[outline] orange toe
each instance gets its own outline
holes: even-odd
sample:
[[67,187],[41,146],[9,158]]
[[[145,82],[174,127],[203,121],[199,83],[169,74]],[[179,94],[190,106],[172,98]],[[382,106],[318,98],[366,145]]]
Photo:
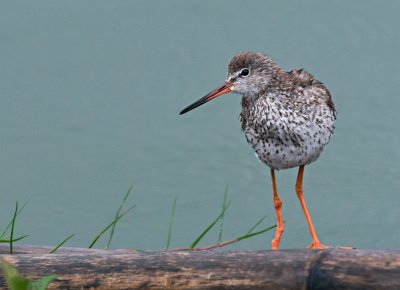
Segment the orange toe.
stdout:
[[351,247],[337,246],[329,246],[322,244],[318,241],[314,241],[306,248],[309,249],[320,249],[335,248],[345,250],[350,250],[355,249]]
[[307,249],[325,249],[330,247],[322,244],[318,241],[313,241],[313,243],[312,241],[308,247],[307,245]]

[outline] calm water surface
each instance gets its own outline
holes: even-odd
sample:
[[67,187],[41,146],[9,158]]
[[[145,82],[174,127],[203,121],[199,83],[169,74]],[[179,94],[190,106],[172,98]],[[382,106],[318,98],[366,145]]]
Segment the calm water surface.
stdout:
[[[160,249],[165,247],[170,209],[174,198],[178,197],[172,243],[175,247],[188,245],[219,212],[227,183],[232,203],[225,218],[224,239],[230,239],[242,234],[261,217],[267,214],[263,227],[274,224],[274,215],[269,170],[257,161],[241,133],[239,121],[240,99],[239,95],[227,95],[184,116],[177,115],[180,110],[224,81],[227,64],[234,53],[245,50],[264,51],[287,70],[304,67],[327,85],[333,96],[338,112],[337,129],[333,139],[317,162],[305,168],[305,196],[318,233],[324,243],[367,248],[399,248],[400,188],[400,97],[399,93],[400,1],[201,1],[2,1],[0,13],[0,228],[4,226],[12,215],[16,201],[30,201],[17,221],[17,233],[30,235],[24,243],[54,245],[70,234],[75,233],[71,246],[87,246],[92,238],[111,220],[127,188],[135,180],[134,192],[129,202],[138,206],[117,227],[113,247]],[[282,198],[286,230],[282,243],[283,248],[303,248],[311,241],[294,189],[296,170],[278,171],[278,188]],[[229,248],[265,249],[274,233],[270,232]],[[202,244],[214,243],[218,235],[216,230]]]

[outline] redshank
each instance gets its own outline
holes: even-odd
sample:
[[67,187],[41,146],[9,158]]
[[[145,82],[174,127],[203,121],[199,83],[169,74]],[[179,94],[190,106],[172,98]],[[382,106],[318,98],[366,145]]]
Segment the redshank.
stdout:
[[267,56],[261,53],[251,52],[243,52],[234,56],[228,66],[227,78],[224,84],[218,87],[205,96],[184,109],[179,114],[183,114],[217,97],[230,92],[242,95],[242,111],[240,115],[241,127],[247,141],[253,148],[258,159],[269,167],[272,180],[273,203],[276,212],[277,224],[275,235],[271,243],[272,250],[278,249],[284,227],[281,210],[282,202],[278,194],[275,178],[275,170],[299,167],[295,189],[300,202],[312,237],[312,241],[308,248],[313,249],[323,249],[329,247],[322,244],[318,238],[310,217],[303,195],[303,186],[302,186],[304,167],[317,159],[329,141],[334,131],[336,112],[330,93],[326,87],[309,73],[302,69],[297,69],[287,72],[282,69]]

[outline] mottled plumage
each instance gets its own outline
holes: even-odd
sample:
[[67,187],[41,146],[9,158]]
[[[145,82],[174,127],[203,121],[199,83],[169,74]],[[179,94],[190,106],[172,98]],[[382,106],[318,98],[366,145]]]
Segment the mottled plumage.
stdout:
[[[284,169],[309,164],[317,159],[325,146],[329,142],[334,130],[334,123],[336,118],[334,106],[329,92],[324,85],[307,72],[303,70],[293,70],[287,73],[281,69],[267,57],[258,53],[243,53],[235,56],[228,67],[228,81],[230,76],[234,77],[236,72],[244,68],[250,68],[249,79],[253,74],[258,74],[255,79],[269,75],[263,86],[259,86],[250,94],[244,94],[242,100],[242,110],[240,117],[242,128],[248,142],[254,149],[258,158],[272,169]],[[236,91],[233,85],[232,92]]]
[[181,115],[223,94],[232,92],[242,95],[242,111],[240,115],[241,127],[249,144],[253,147],[259,160],[270,167],[271,173],[274,205],[277,217],[277,224],[275,236],[271,243],[272,249],[278,249],[284,227],[281,210],[282,203],[277,191],[275,179],[275,169],[284,169],[300,166],[295,187],[296,191],[307,221],[313,241],[308,248],[321,249],[328,247],[320,243],[310,218],[303,195],[302,179],[303,179],[304,166],[316,160],[333,135],[336,116],[336,111],[330,94],[327,88],[309,73],[301,69],[294,70],[287,72],[282,69],[263,53],[245,52],[234,56],[229,64],[226,82],[205,96],[184,109]]

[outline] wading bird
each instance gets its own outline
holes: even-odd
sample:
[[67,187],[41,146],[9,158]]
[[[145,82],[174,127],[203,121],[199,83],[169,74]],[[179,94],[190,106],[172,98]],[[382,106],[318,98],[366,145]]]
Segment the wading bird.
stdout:
[[261,53],[251,52],[245,52],[235,55],[229,64],[227,78],[224,84],[218,87],[205,96],[184,109],[179,114],[183,114],[217,97],[230,92],[242,95],[242,111],[240,115],[241,126],[247,141],[253,148],[259,160],[270,168],[272,181],[273,201],[277,219],[277,225],[275,235],[271,243],[272,250],[278,249],[284,227],[281,211],[282,203],[277,191],[275,176],[275,170],[299,167],[295,189],[300,202],[312,237],[312,241],[308,248],[315,249],[323,249],[329,247],[322,244],[318,238],[307,209],[303,194],[302,180],[305,166],[317,160],[325,145],[327,145],[334,131],[336,116],[335,107],[328,89],[309,73],[301,69],[287,72],[282,69],[267,56]]

